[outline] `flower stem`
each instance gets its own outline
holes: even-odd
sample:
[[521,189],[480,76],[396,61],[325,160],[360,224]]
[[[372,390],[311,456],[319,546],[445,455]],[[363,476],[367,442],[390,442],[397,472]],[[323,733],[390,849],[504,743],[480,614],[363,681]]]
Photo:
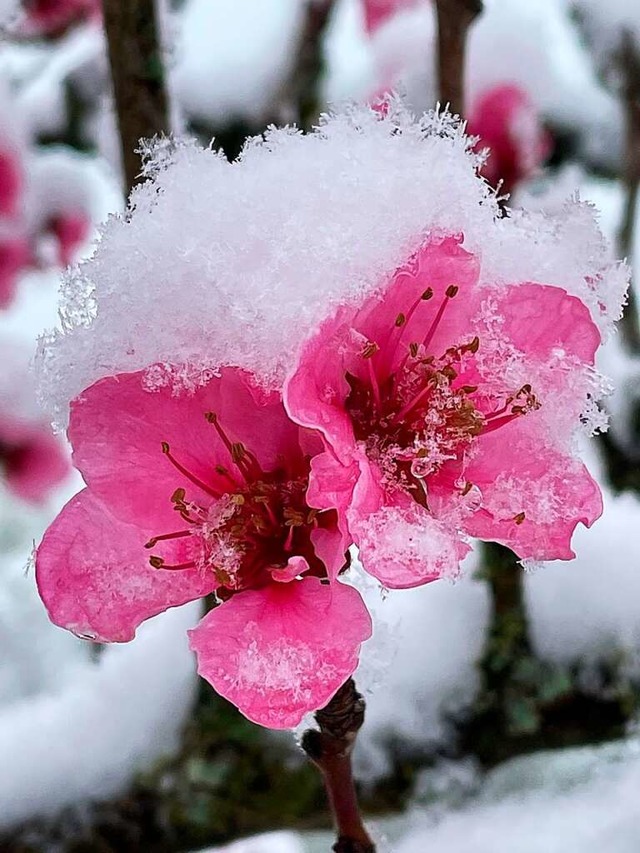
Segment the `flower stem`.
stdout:
[[104,22],[123,160],[126,188],[128,193],[140,179],[140,161],[137,151],[140,140],[170,131],[167,97],[164,82],[163,64],[159,42],[155,0],[104,0],[103,8]]
[[482,0],[436,0],[438,28],[438,62],[439,100],[442,105],[448,105],[451,112],[464,117],[464,80],[467,31],[472,22],[483,9]]
[[357,691],[353,679],[349,679],[340,689],[326,707],[316,712],[315,717],[320,730],[307,730],[302,737],[302,748],[321,771],[334,818],[338,838],[332,849],[336,853],[375,853],[375,847],[363,823],[359,808],[352,770],[351,757],[357,734],[364,721],[365,703],[363,698]]

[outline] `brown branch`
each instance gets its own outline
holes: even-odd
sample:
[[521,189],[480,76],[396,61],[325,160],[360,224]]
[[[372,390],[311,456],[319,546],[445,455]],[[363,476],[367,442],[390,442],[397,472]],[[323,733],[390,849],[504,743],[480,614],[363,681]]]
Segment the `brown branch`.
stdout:
[[[631,260],[634,247],[634,232],[638,202],[638,193],[640,181],[640,48],[636,44],[631,34],[624,32],[617,58],[622,80],[622,96],[625,119],[625,144],[623,178],[625,194],[622,222],[618,234],[618,251],[620,256]],[[632,281],[629,288],[627,304],[620,324],[622,337],[627,348],[633,353],[640,353],[640,330],[638,322],[637,306]]]
[[140,179],[140,160],[136,150],[139,146],[140,140],[170,131],[167,96],[165,91],[163,67],[154,0],[104,0],[104,21],[122,153],[127,193]]
[[278,96],[276,114],[280,123],[295,123],[304,130],[309,130],[320,113],[320,87],[324,70],[323,40],[336,0],[306,0],[303,15],[303,20],[295,55],[289,75]]
[[338,838],[333,848],[334,853],[375,853],[375,847],[364,825],[360,814],[352,771],[351,756],[357,734],[364,721],[365,705],[363,697],[357,692],[353,679],[349,679],[340,689],[326,707],[314,714],[321,731],[309,730],[304,733],[302,740],[302,748],[321,771],[334,817]]
[[448,104],[451,112],[463,117],[465,110],[464,99],[465,61],[467,32],[472,22],[483,10],[482,0],[436,0],[438,31],[437,49],[438,85],[439,100],[443,106]]

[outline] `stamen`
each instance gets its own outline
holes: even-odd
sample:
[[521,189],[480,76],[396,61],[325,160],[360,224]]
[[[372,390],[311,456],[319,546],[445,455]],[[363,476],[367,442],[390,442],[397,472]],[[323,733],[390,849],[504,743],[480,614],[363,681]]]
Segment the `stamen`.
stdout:
[[221,495],[215,490],[190,472],[173,457],[170,451],[170,445],[166,442],[161,442],[162,451],[176,469],[186,477],[194,484],[206,493],[215,498],[219,498]]
[[402,407],[398,413],[394,416],[391,422],[396,425],[399,422],[413,409],[418,405],[421,401],[432,389],[432,383],[428,382],[422,390],[418,394]]
[[180,564],[171,565],[165,564],[164,559],[156,555],[152,555],[149,559],[149,562],[152,567],[156,569],[171,570],[181,570],[195,568],[196,563],[192,561]]
[[293,546],[294,526],[290,525],[288,533],[284,545],[284,550],[287,552],[291,552]]
[[144,546],[147,550],[153,547],[160,541],[168,540],[186,537],[192,535],[192,531],[188,530],[177,531],[177,532],[160,535],[154,537],[147,542]]
[[245,446],[240,442],[232,443],[219,422],[217,414],[208,411],[205,416],[208,422],[213,425],[230,455],[232,460],[247,483],[251,477],[260,476],[263,472],[259,465],[255,456],[249,452]]
[[450,285],[445,292],[445,296],[429,329],[423,341],[424,348],[427,349],[433,338],[449,301],[457,295],[459,288],[454,285]]
[[381,396],[380,389],[372,360],[370,358],[366,360],[371,388],[373,395],[376,409],[379,413],[381,409]]

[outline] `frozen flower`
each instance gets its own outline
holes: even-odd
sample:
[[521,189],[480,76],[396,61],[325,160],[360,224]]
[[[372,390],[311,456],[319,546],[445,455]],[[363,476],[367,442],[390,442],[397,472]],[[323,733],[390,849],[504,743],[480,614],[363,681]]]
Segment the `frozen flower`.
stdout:
[[285,404],[294,421],[322,432],[327,450],[313,459],[308,502],[317,508],[339,507],[342,529],[358,544],[364,567],[388,587],[412,587],[458,571],[458,562],[468,549],[464,535],[502,542],[524,558],[548,559],[573,557],[569,542],[577,522],[589,525],[602,513],[600,490],[585,468],[572,454],[572,437],[592,388],[592,364],[601,337],[584,303],[558,287],[528,282],[480,286],[480,259],[462,248],[463,236],[432,238],[406,264],[391,275],[380,293],[355,306],[346,302],[303,347],[298,364],[285,386]]
[[69,474],[70,466],[68,458],[60,442],[53,434],[46,424],[29,422],[4,412],[0,416],[0,471],[10,491],[17,496],[31,503],[42,503],[53,488],[59,484]]
[[467,125],[469,135],[478,136],[477,150],[489,148],[489,155],[481,173],[493,187],[502,181],[501,188],[503,192],[510,193],[519,181],[530,176],[541,166],[551,150],[552,144],[550,135],[543,125],[540,116],[528,94],[521,88],[512,84],[501,84],[493,87],[481,95],[472,106]]
[[296,726],[306,712],[323,706],[356,668],[360,644],[371,635],[370,618],[358,592],[337,580],[348,544],[337,526],[336,512],[313,509],[306,500],[310,457],[318,448],[319,438],[290,422],[278,394],[259,389],[246,373],[228,367],[191,395],[175,396],[169,387],[152,392],[144,388],[144,372],[121,374],[98,381],[72,402],[69,432],[74,462],[88,486],[71,500],[47,531],[36,555],[37,586],[53,621],[79,635],[101,641],[128,641],[142,621],[170,607],[215,592],[218,603],[189,635],[197,656],[199,673],[253,721],[275,728]]

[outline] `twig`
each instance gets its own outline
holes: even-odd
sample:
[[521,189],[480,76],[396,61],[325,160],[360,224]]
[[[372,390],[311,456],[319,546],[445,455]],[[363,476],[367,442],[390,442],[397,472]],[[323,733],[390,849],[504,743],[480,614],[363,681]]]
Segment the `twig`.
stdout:
[[278,97],[277,116],[281,123],[295,123],[304,130],[310,129],[320,110],[320,86],[324,69],[323,40],[336,0],[305,0],[303,21],[296,51],[289,75]]
[[127,192],[140,180],[140,161],[136,150],[141,139],[170,131],[167,97],[164,85],[164,75],[154,0],[104,0],[103,13],[113,85],[113,89],[121,143]]
[[464,89],[466,44],[467,32],[472,22],[483,10],[482,0],[436,0],[438,27],[438,88],[440,104],[449,105],[450,111],[464,117]]
[[[625,119],[625,148],[623,178],[625,197],[622,221],[618,234],[618,250],[621,257],[631,260],[634,246],[634,231],[638,202],[638,193],[640,181],[640,50],[630,33],[624,31],[617,59],[623,86],[622,96]],[[637,306],[632,282],[629,287],[628,300],[620,325],[624,343],[632,353],[640,353],[640,328],[638,322]]]
[[302,737],[302,748],[321,771],[334,817],[338,838],[333,848],[334,853],[375,853],[375,847],[364,825],[360,814],[352,771],[351,756],[357,734],[364,721],[365,705],[363,697],[357,692],[353,679],[349,679],[340,689],[326,707],[314,714],[321,731],[307,730]]

